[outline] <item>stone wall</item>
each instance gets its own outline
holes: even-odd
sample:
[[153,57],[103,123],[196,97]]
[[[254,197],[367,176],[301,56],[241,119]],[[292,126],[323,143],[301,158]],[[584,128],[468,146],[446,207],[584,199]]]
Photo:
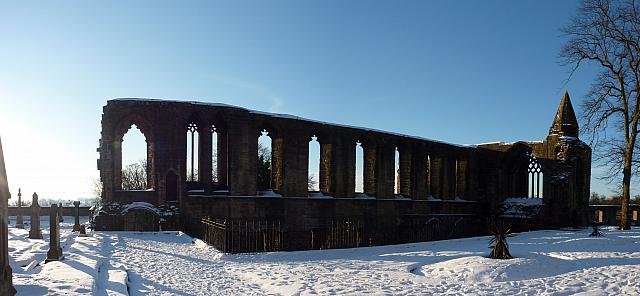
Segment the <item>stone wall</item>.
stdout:
[[[75,216],[75,207],[62,207],[62,216]],[[14,206],[10,206],[8,209],[8,216],[16,216],[18,212],[18,207]],[[79,207],[80,216],[89,216],[89,211],[90,207]],[[44,207],[40,207],[41,216],[47,216],[50,211],[50,207],[46,206]],[[25,217],[29,216],[30,210],[28,206],[22,206],[22,213]]]
[[[108,101],[103,110],[98,166],[103,187],[103,203],[119,203],[146,202],[159,206],[170,204],[178,206],[186,226],[204,215],[225,219],[260,219],[272,215],[282,220],[292,232],[305,231],[318,221],[350,216],[370,221],[381,235],[401,241],[396,226],[385,228],[379,225],[402,225],[408,215],[448,215],[469,214],[467,207],[473,204],[472,214],[486,221],[490,216],[498,214],[502,202],[509,197],[542,198],[544,202],[545,227],[589,224],[588,212],[591,149],[578,138],[578,127],[568,94],[564,95],[546,139],[542,141],[527,141],[473,145],[456,145],[428,139],[370,129],[327,123],[284,114],[267,113],[223,104],[139,99],[117,99]],[[122,190],[122,138],[134,123],[144,133],[147,146],[147,190],[135,191]],[[270,198],[258,193],[258,138],[265,131],[271,139],[271,195],[284,198]],[[318,182],[320,193],[309,193],[308,188],[309,141],[316,137],[320,145]],[[363,149],[363,193],[356,193],[356,146],[359,141]],[[192,152],[198,156],[198,180],[187,181],[187,155]],[[187,127],[198,130],[198,149],[187,147]],[[212,178],[214,160],[217,164],[217,181]],[[314,200],[310,195],[320,195],[329,201]],[[216,131],[217,145],[213,145],[212,131]],[[211,157],[216,146],[216,158]],[[399,158],[396,171],[396,152]]]
[[327,228],[331,222],[347,219],[360,222],[363,226],[367,245],[380,245],[413,241],[414,233],[419,230],[410,226],[425,226],[430,219],[437,219],[446,235],[442,238],[466,237],[486,233],[487,209],[477,202],[411,200],[373,199],[352,199],[348,198],[322,199],[235,197],[187,196],[184,201],[181,210],[185,214],[183,223],[187,232],[198,237],[201,231],[200,218],[209,217],[240,221],[278,221],[281,225],[285,250],[297,250],[310,249],[310,238],[313,231]]

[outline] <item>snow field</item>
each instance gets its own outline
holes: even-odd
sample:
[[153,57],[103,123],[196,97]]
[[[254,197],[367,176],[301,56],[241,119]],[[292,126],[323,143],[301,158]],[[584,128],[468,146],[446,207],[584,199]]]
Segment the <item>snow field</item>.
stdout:
[[590,231],[540,231],[518,234],[509,240],[512,255],[517,258],[510,260],[493,260],[487,258],[489,237],[485,237],[352,249],[224,255],[202,242],[179,232],[146,233],[126,232],[111,232],[93,233],[91,237],[79,237],[62,228],[66,260],[29,269],[20,267],[34,261],[44,260],[48,246],[44,242],[25,239],[27,230],[11,228],[10,242],[14,282],[22,295],[64,294],[131,295],[280,295],[375,294],[414,295],[418,294],[483,295],[506,294],[550,295],[582,294],[587,295],[640,295],[640,229],[618,231],[612,228],[603,229],[604,237],[589,237]]

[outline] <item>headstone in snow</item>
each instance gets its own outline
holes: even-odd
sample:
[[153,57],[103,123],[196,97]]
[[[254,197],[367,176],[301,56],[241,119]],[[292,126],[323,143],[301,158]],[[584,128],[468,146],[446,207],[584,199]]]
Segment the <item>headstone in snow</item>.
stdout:
[[24,228],[24,222],[23,218],[21,196],[22,196],[20,187],[18,193],[18,201],[16,223],[15,227],[18,228]]
[[42,239],[42,233],[40,227],[40,207],[38,201],[38,195],[34,192],[32,199],[32,203],[30,207],[30,220],[31,228],[29,232],[29,239]]
[[60,236],[59,217],[60,211],[58,205],[52,203],[50,211],[50,243],[49,250],[47,254],[47,258],[44,263],[47,263],[53,261],[58,261],[64,259],[64,257],[60,243]]
[[79,212],[79,208],[80,202],[78,201],[74,201],[73,204],[75,207],[75,223],[72,230],[73,232],[77,232],[80,231],[80,223]]
[[79,234],[79,236],[87,236],[86,231],[85,225],[80,225]]
[[6,172],[1,141],[0,142],[0,295],[15,295],[16,291],[12,283],[12,270],[9,264],[8,243],[8,200],[10,196]]

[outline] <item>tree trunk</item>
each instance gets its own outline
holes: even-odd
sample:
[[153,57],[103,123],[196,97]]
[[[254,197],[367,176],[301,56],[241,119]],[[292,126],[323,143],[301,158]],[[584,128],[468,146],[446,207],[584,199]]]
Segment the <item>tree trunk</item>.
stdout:
[[623,190],[621,200],[620,222],[619,229],[627,230],[630,229],[628,218],[628,212],[630,197],[630,191],[632,152],[628,150],[624,157],[623,178]]

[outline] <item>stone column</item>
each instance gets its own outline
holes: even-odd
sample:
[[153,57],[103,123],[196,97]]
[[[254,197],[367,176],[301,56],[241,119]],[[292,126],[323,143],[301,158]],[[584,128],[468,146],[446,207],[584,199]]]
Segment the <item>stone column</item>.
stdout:
[[282,194],[286,197],[308,197],[308,169],[309,139],[307,135],[290,133],[285,136],[282,154],[283,162],[283,186]]
[[401,147],[399,151],[399,170],[400,168],[399,188],[400,194],[405,197],[413,197],[412,178],[412,170],[413,172],[412,163],[412,150],[406,145]]
[[355,192],[356,162],[356,144],[355,140],[349,139],[343,141],[345,179],[345,196],[343,197],[351,198],[355,196]]
[[211,126],[205,126],[200,129],[199,137],[198,154],[198,170],[199,180],[201,185],[205,190],[205,192],[210,193],[212,186],[212,133]]
[[146,138],[147,144],[147,161],[146,168],[147,176],[146,174],[147,182],[147,189],[149,189],[156,188],[155,163],[155,151],[154,147],[155,147],[154,143],[148,138]]
[[284,147],[284,139],[279,135],[275,134],[272,137],[271,165],[271,173],[272,175],[271,186],[274,191],[278,193],[282,193],[283,185],[283,157],[282,155]]
[[218,184],[226,186],[228,185],[227,175],[228,173],[227,154],[227,134],[225,130],[218,129],[217,134],[217,172]]
[[395,147],[388,144],[381,144],[377,146],[376,167],[376,196],[379,198],[385,198],[394,197],[395,169],[394,165],[395,161]]
[[12,283],[12,270],[9,264],[8,243],[8,199],[10,195],[8,185],[1,141],[0,142],[0,295],[14,295],[16,291]]
[[46,263],[53,261],[58,261],[64,259],[64,257],[60,243],[60,233],[59,218],[58,216],[60,212],[58,205],[52,204],[50,208],[50,245],[45,262]]
[[30,207],[30,220],[31,228],[29,234],[29,239],[43,239],[40,227],[40,207],[38,203],[38,195],[34,192],[32,199],[32,203]]
[[111,152],[112,152],[112,161],[113,175],[112,190],[117,191],[122,190],[122,151],[121,147],[122,143],[122,138],[113,141]]
[[373,144],[368,142],[361,144],[363,148],[363,189],[365,194],[369,196],[376,196],[376,156],[377,158],[376,146]]
[[101,199],[105,202],[113,201],[114,182],[115,178],[114,157],[114,140],[112,136],[110,136],[114,131],[108,124],[109,121],[103,118],[103,123],[101,137],[97,151],[101,154],[96,167],[100,170],[100,179],[103,187]]
[[427,173],[428,159],[426,154],[421,147],[415,147],[415,148],[412,154],[412,179],[411,184],[412,188],[411,193],[411,197],[414,199],[422,199],[427,196],[427,180],[428,176]]
[[18,198],[18,205],[17,212],[16,223],[15,227],[23,229],[24,227],[23,213],[22,210],[21,199],[22,193],[21,195],[21,190],[19,187]]
[[468,163],[466,160],[456,160],[456,196],[462,199],[466,199],[467,195],[467,186],[468,180],[467,182],[468,175],[467,171]]
[[334,147],[334,143],[329,139],[319,139],[320,145],[320,165],[319,170],[320,174],[318,182],[319,182],[319,190],[324,194],[331,195],[335,193],[331,191],[333,175],[332,166]]
[[72,230],[74,232],[80,231],[80,223],[79,212],[79,208],[80,202],[78,201],[74,201],[73,203],[75,207],[75,223]]
[[247,195],[251,196],[256,195],[257,181],[257,141],[254,130],[249,123],[249,118],[234,118],[228,122],[227,143],[228,147],[227,151],[228,161],[228,167],[233,168],[228,171],[228,180],[229,195],[234,196],[240,196]]
[[355,141],[352,143],[348,140],[336,137],[322,139],[321,148],[321,191],[326,194],[340,198],[349,198],[354,196],[355,182]]
[[442,157],[435,153],[430,155],[430,170],[429,174],[430,178],[430,194],[435,198],[443,198],[442,182],[443,170],[443,161]]

